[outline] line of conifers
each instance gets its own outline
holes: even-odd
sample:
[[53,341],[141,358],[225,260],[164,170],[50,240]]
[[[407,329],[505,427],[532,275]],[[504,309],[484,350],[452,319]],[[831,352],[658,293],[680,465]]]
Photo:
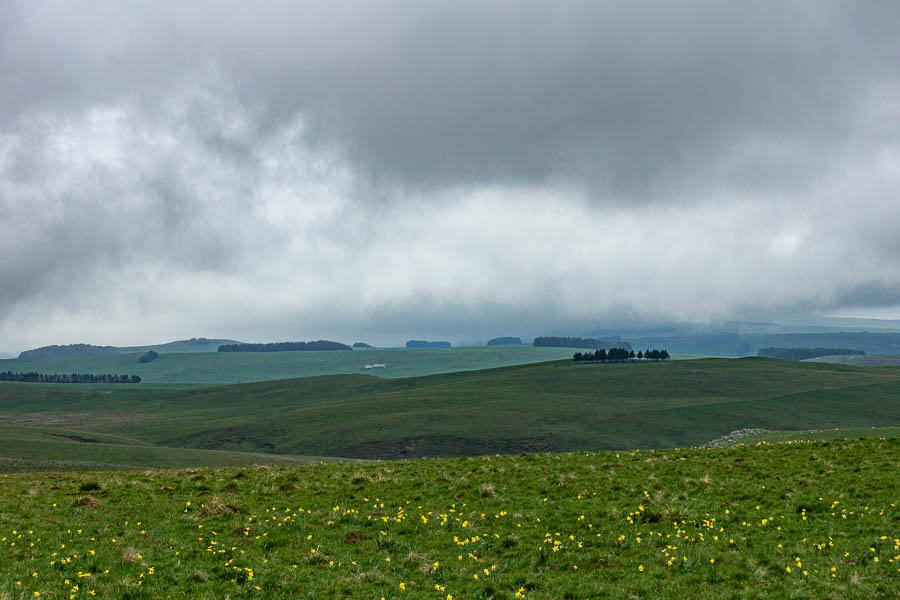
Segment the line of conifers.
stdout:
[[61,374],[50,374],[33,372],[21,373],[17,373],[3,370],[0,374],[0,381],[15,382],[48,383],[141,383],[141,378],[136,375],[94,374],[83,373]]
[[593,352],[585,352],[587,353],[576,352],[573,356],[574,362],[624,362],[632,360],[651,360],[655,361],[666,360],[670,358],[669,354],[666,349],[660,350],[654,349],[650,350],[634,352],[634,350],[629,350],[622,348],[612,348],[608,350],[602,348]]

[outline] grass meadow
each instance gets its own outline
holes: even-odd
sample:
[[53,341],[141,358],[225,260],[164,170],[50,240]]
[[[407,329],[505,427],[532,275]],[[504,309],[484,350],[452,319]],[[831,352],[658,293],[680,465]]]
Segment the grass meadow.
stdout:
[[477,598],[896,598],[900,589],[900,438],[748,445],[710,449],[521,455],[344,464],[102,473],[0,474],[0,598],[365,598],[447,600]]
[[[0,384],[0,425],[68,430],[83,438],[102,440],[97,435],[118,436],[145,445],[264,454],[386,459],[530,452],[680,447],[700,445],[736,429],[822,429],[900,425],[900,369],[855,367],[758,359],[709,359],[642,364],[582,365],[568,360],[484,370],[388,380],[366,375],[336,375],[245,384],[179,389],[168,384],[106,385]],[[78,444],[66,446],[72,458],[113,464],[125,453],[109,442],[80,444],[88,455],[80,456]],[[147,462],[154,466],[187,466],[173,459],[173,465]],[[71,437],[54,437],[60,441],[78,441]]]

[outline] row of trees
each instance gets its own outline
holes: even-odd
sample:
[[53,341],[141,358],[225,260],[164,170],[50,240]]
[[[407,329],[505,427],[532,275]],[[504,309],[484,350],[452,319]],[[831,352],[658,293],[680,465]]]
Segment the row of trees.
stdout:
[[500,346],[517,345],[521,345],[522,341],[519,337],[511,336],[504,336],[491,339],[485,344],[488,346]]
[[602,348],[592,353],[587,351],[586,353],[576,352],[573,356],[574,362],[623,362],[636,359],[639,360],[651,360],[656,361],[669,359],[671,355],[665,350],[649,349],[635,353],[633,349],[617,348],[612,348],[608,350]]
[[409,349],[426,349],[447,348],[451,348],[451,343],[446,341],[437,341],[415,340],[410,340],[406,342],[405,347]]
[[293,351],[309,351],[352,350],[351,346],[337,342],[325,340],[317,340],[319,341],[302,342],[256,343],[242,343],[226,344],[218,346],[218,352],[270,352]]
[[0,381],[13,382],[54,383],[141,383],[141,377],[134,375],[94,374],[83,373],[81,374],[74,373],[70,374],[49,374],[33,372],[23,373],[17,373],[3,370],[0,374]]

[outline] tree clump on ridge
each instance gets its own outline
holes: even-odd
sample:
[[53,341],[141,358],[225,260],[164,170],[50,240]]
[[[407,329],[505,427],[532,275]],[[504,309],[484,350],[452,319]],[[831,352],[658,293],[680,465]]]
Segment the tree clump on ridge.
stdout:
[[406,342],[405,348],[410,349],[424,349],[447,348],[452,348],[451,343],[446,341],[436,341],[414,340],[410,340]]
[[159,354],[152,349],[141,355],[139,359],[139,363],[148,363],[158,358]]
[[352,350],[351,346],[337,342],[325,340],[317,340],[319,341],[301,342],[255,343],[243,343],[225,344],[218,347],[218,352],[270,352],[293,351],[313,351]]
[[518,345],[522,345],[522,340],[518,337],[507,336],[505,337],[500,337],[494,338],[490,340],[485,344],[488,346],[495,346]]
[[574,362],[624,362],[634,360],[650,360],[654,361],[667,360],[671,357],[666,350],[649,349],[645,351],[639,351],[636,355],[633,350],[622,348],[612,348],[608,350],[601,348],[592,353],[587,351],[586,353],[576,352],[573,356]]

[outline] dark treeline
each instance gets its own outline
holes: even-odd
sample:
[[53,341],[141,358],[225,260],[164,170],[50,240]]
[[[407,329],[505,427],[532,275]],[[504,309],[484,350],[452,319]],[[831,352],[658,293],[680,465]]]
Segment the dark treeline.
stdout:
[[632,349],[618,348],[612,348],[608,350],[601,348],[592,353],[587,351],[586,353],[576,352],[573,356],[574,362],[623,362],[636,359],[639,360],[651,360],[656,361],[669,359],[670,356],[666,349],[660,350],[655,349],[643,351],[638,351],[637,354]]
[[500,337],[489,340],[486,344],[488,346],[522,345],[522,341],[519,337],[507,336],[505,337]]
[[805,347],[788,348],[780,347],[766,347],[759,350],[756,356],[787,360],[799,361],[822,356],[843,355],[865,355],[865,351],[845,348],[829,348],[817,347],[813,348]]
[[451,348],[451,343],[446,341],[436,341],[414,340],[410,340],[406,342],[405,347],[409,349],[424,349],[447,348]]
[[356,342],[352,344],[352,348],[374,348],[370,344],[362,342]]
[[158,358],[158,353],[153,350],[150,350],[143,354],[139,358],[139,363],[148,363]]
[[3,370],[0,374],[0,381],[17,382],[50,383],[141,383],[141,378],[136,375],[127,375],[74,373],[70,374],[49,374],[33,372],[23,373],[17,373]]
[[546,336],[534,338],[533,346],[552,347],[563,347],[597,349],[606,349],[623,348],[630,351],[632,347],[630,343],[622,341],[611,342],[592,338],[568,337]]
[[352,350],[351,346],[337,342],[325,340],[317,340],[319,341],[304,342],[300,341],[296,342],[262,343],[240,343],[220,345],[217,352],[271,352],[294,351],[311,351]]
[[24,351],[19,354],[19,358],[28,359],[60,358],[109,356],[118,354],[118,348],[111,346],[96,346],[88,344],[72,344],[70,345],[52,345]]

